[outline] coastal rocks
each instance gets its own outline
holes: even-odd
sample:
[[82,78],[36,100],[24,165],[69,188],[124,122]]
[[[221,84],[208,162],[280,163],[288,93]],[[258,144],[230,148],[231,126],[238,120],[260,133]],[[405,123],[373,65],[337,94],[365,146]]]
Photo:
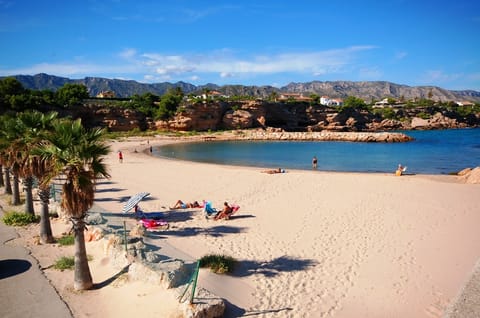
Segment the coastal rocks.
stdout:
[[463,128],[468,126],[464,123],[459,123],[456,118],[450,118],[439,112],[436,112],[431,118],[425,119],[417,117],[413,117],[410,124],[410,129],[440,129],[459,128]]
[[154,126],[158,129],[180,131],[201,131],[216,130],[221,126],[225,105],[221,103],[196,103],[183,108],[181,110],[177,115],[170,120],[166,121],[156,121]]
[[377,131],[382,130],[382,131],[406,129],[405,124],[402,122],[398,120],[390,119],[385,119],[379,122],[372,122],[367,124],[367,127],[369,131]]
[[465,183],[472,184],[480,184],[480,166],[473,169],[469,168],[465,169],[458,173],[459,177],[460,180]]
[[[70,111],[70,115],[74,118],[82,118],[82,122],[88,127],[106,127],[111,131],[125,131],[137,128],[141,130],[150,129],[178,131],[213,131],[221,129],[242,129],[274,127],[289,131],[320,131],[324,130],[333,131],[378,131],[420,129],[419,130],[476,127],[480,126],[480,114],[462,111],[453,109],[449,110],[438,107],[398,107],[389,111],[385,110],[383,115],[366,109],[360,109],[314,105],[303,102],[270,102],[261,100],[223,101],[205,101],[179,106],[176,116],[166,120],[155,121],[136,110],[119,107],[110,107],[106,104],[95,104],[99,101],[89,103]],[[389,114],[390,118],[384,118],[385,114]]]
[[380,133],[370,132],[335,132],[331,131],[311,132],[295,132],[275,131],[253,130],[247,130],[235,135],[235,140],[270,140],[293,141],[339,141],[362,142],[406,142],[414,139],[402,133],[384,132]]
[[99,125],[107,128],[111,131],[129,131],[135,129],[135,128],[146,129],[147,125],[145,117],[142,113],[133,110],[116,107],[96,107],[91,105],[87,108],[88,112],[79,114],[83,122],[92,125]]
[[229,110],[231,111],[227,111],[223,117],[222,121],[224,128],[229,129],[242,129],[251,128],[253,123],[253,117],[248,111],[242,110],[235,110],[237,111]]
[[181,309],[183,313],[183,317],[188,318],[212,318],[223,317],[225,309],[225,303],[217,296],[211,293],[207,290],[203,288],[197,288],[196,293],[196,298],[201,299],[201,302],[195,302],[191,304],[187,301],[181,304]]

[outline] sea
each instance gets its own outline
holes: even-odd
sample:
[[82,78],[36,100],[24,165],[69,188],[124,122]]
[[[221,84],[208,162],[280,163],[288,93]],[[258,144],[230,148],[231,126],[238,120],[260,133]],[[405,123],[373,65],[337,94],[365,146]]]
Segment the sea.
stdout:
[[399,131],[414,138],[413,141],[402,143],[374,143],[352,142],[306,141],[211,141],[205,142],[172,144],[153,149],[152,155],[181,160],[228,165],[253,166],[271,169],[280,168],[287,170],[291,169],[312,170],[312,159],[315,155],[318,159],[317,170],[344,172],[365,172],[380,173],[393,172],[399,164],[407,167],[407,173],[416,174],[449,174],[456,173],[468,167],[472,168],[480,166],[480,128],[464,129],[432,130],[424,131]]

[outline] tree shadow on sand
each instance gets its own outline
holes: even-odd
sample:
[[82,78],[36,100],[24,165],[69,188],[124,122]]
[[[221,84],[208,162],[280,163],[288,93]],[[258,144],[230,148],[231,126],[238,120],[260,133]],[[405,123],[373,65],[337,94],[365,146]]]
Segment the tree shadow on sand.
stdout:
[[259,274],[268,277],[273,277],[277,275],[282,272],[287,272],[302,271],[310,267],[316,266],[318,263],[316,260],[296,258],[288,256],[282,256],[270,261],[258,261],[246,260],[238,261],[232,274],[230,275],[238,277],[243,277],[256,274],[257,275]]
[[288,307],[276,309],[270,309],[250,311],[246,310],[231,303],[228,300],[224,299],[223,300],[225,303],[226,307],[225,311],[223,315],[224,318],[245,317],[250,316],[257,316],[264,315],[269,313],[274,314],[272,313],[277,313],[285,311],[290,311],[294,309],[289,307]]
[[128,273],[128,271],[130,264],[123,268],[117,273],[111,277],[101,282],[94,284],[93,288],[94,290],[103,288],[109,285],[119,278],[123,275],[127,273]]
[[191,237],[202,235],[205,236],[222,237],[231,234],[235,234],[244,232],[246,228],[242,227],[224,226],[222,225],[209,228],[191,227],[179,229],[173,228],[172,227],[168,230],[154,231],[148,231],[148,236],[150,236],[158,238],[162,238],[168,236]]

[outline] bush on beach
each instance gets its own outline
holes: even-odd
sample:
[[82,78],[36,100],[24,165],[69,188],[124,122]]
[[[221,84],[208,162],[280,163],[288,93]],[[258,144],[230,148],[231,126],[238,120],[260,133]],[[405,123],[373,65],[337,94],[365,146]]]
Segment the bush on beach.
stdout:
[[[74,256],[63,256],[56,260],[54,265],[53,266],[55,269],[63,271],[64,270],[71,270],[74,268],[75,264],[75,260]],[[93,257],[91,255],[87,255],[87,260],[89,261],[93,260]]]
[[10,212],[6,212],[3,218],[2,219],[5,224],[11,226],[24,226],[33,223],[38,223],[40,220],[40,216],[30,214],[15,212],[17,211],[12,211]]
[[56,261],[53,267],[56,269],[64,271],[63,270],[69,269],[69,270],[73,269],[74,265],[74,258],[73,256],[69,257],[63,256],[65,257],[62,257]]
[[64,246],[70,245],[74,245],[74,236],[72,235],[66,235],[61,237],[56,241],[61,245]]
[[200,267],[206,267],[210,268],[212,272],[219,274],[227,273],[232,272],[236,263],[236,260],[230,256],[210,254],[202,257],[199,261],[200,261]]

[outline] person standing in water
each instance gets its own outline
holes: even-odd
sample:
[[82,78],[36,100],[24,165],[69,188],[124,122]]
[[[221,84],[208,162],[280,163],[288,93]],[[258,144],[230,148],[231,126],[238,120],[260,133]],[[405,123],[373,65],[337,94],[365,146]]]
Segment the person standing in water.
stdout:
[[316,156],[314,156],[312,160],[312,168],[314,169],[318,168],[317,167],[318,160]]

